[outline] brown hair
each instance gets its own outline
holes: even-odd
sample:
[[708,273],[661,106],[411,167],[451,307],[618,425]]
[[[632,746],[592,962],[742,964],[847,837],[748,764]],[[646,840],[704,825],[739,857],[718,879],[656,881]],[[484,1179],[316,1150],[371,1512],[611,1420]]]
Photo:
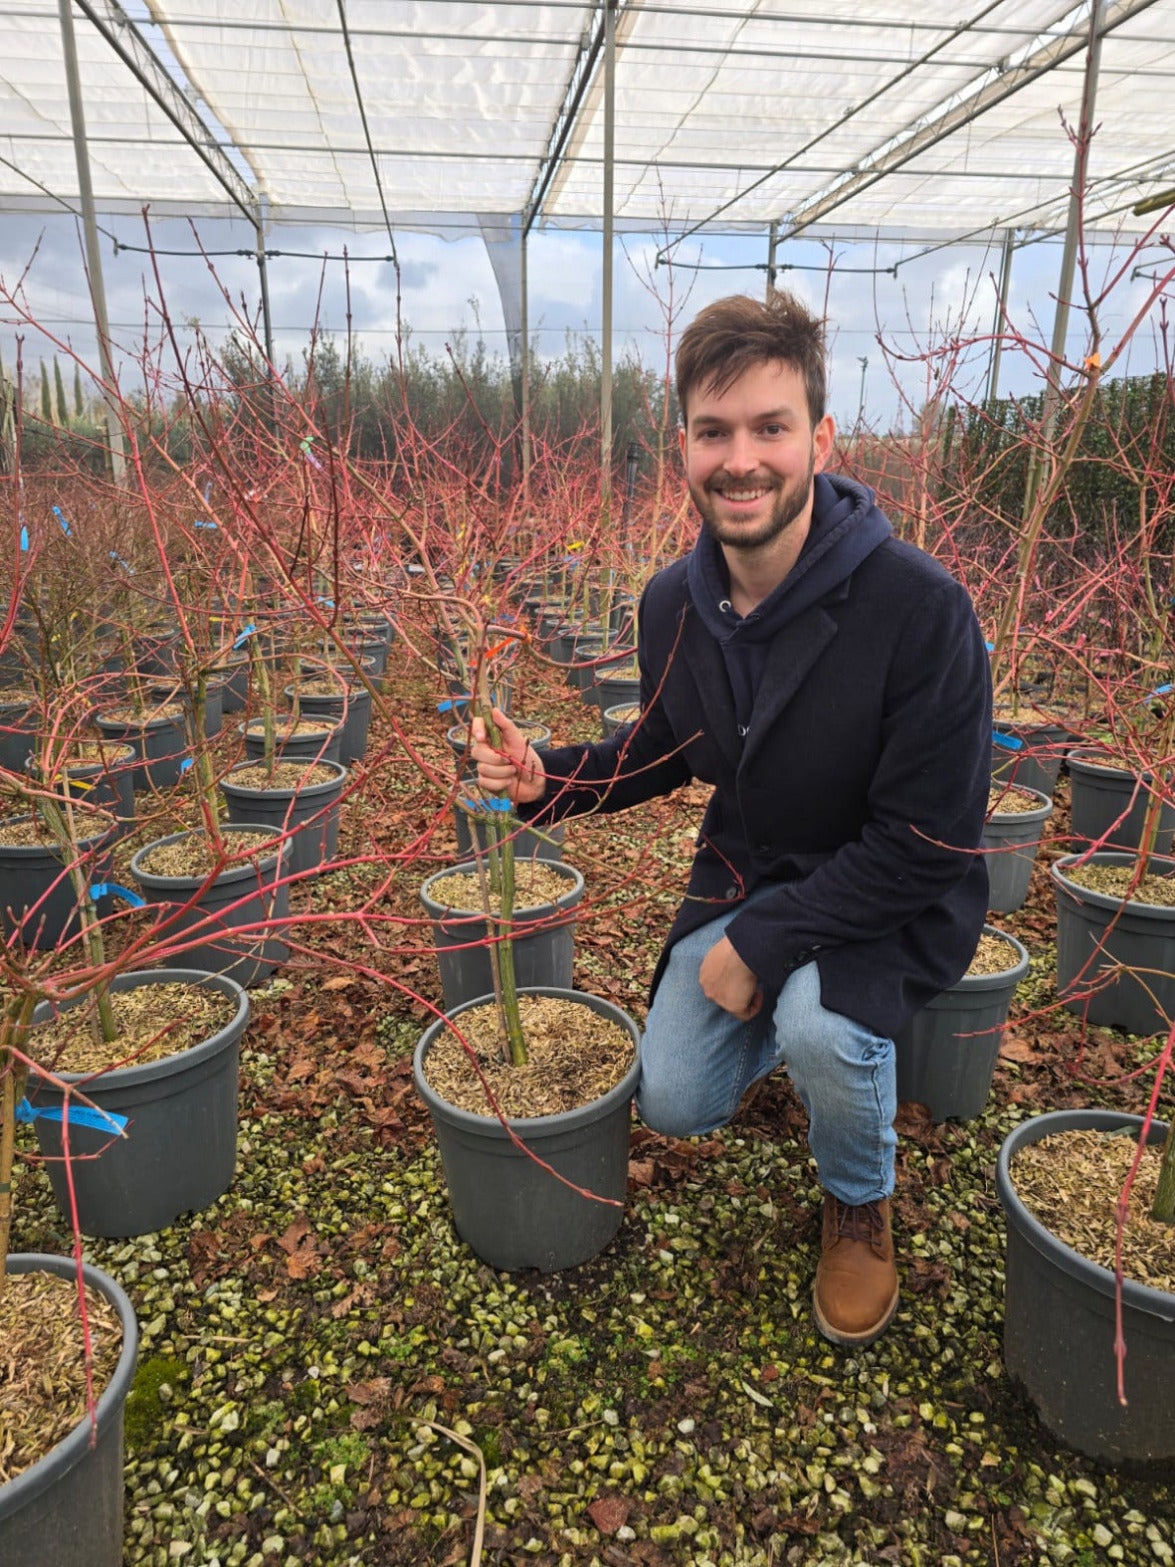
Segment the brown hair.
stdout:
[[687,395],[702,386],[721,394],[749,369],[762,363],[777,362],[793,367],[804,379],[809,414],[813,428],[824,415],[826,401],[825,326],[790,293],[775,290],[767,302],[740,295],[725,297],[706,306],[683,332],[676,353],[676,389],[682,420],[686,418]]

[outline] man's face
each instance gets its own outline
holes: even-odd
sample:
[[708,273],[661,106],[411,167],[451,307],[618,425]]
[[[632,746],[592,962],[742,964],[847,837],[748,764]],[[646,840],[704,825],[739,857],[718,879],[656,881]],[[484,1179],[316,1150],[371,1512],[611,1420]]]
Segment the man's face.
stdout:
[[737,549],[756,549],[771,543],[800,518],[806,529],[810,516],[813,474],[824,469],[833,444],[832,422],[827,415],[812,429],[802,375],[791,366],[774,361],[752,366],[720,395],[707,387],[691,390],[681,440],[689,492],[706,528],[721,545]]

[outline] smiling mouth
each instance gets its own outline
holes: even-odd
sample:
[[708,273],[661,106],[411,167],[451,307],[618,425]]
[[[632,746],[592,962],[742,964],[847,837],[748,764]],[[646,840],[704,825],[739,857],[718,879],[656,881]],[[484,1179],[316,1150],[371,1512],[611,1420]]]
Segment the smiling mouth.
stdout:
[[742,489],[725,488],[712,491],[721,499],[735,503],[747,503],[756,501],[773,493],[773,486],[758,487]]

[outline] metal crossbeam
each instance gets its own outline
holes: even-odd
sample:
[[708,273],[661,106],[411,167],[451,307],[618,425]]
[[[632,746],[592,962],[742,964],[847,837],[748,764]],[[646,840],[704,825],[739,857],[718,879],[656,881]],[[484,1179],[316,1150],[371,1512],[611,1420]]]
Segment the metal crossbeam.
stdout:
[[110,46],[205,164],[246,218],[254,225],[259,221],[258,194],[242,177],[213,132],[191,105],[168,70],[117,0],[72,0]]

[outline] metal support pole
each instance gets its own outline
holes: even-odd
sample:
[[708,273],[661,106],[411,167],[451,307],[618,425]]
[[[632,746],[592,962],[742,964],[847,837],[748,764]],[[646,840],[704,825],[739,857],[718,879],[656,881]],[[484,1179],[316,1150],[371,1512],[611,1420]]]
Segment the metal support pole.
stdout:
[[611,497],[612,438],[612,351],[614,146],[615,90],[615,0],[605,0],[604,109],[603,227],[602,258],[601,447],[601,496],[606,507]]
[[1043,468],[1043,452],[1054,432],[1061,396],[1060,386],[1075,269],[1090,138],[1093,124],[1106,0],[1092,0],[1084,77],[1083,94],[1060,275],[1058,282],[1050,361],[1042,411],[1041,442],[1029,467],[1026,485],[1024,516],[1028,516],[1034,503]]
[[1044,425],[1049,432],[1055,419],[1060,396],[1061,365],[1063,361],[1074,278],[1090,138],[1093,126],[1106,0],[1094,0],[1086,62],[1081,113],[1068,210],[1066,231],[1058,289],[1045,404]]
[[105,385],[104,396],[109,447],[109,469],[114,482],[120,485],[125,482],[126,462],[122,428],[114,400],[115,379],[111,355],[108,317],[102,272],[75,38],[70,0],[59,0],[59,15],[75,152],[90,287],[97,331],[100,368]]
[[531,459],[530,418],[529,330],[528,277],[528,233],[524,226],[521,236],[520,276],[521,292],[521,442],[522,446],[521,467],[524,496],[528,493]]
[[776,258],[778,242],[778,223],[773,219],[770,224],[769,233],[767,268],[766,298],[769,303],[776,286]]
[[[258,213],[255,222],[256,250],[261,296],[264,342],[266,356],[270,366],[274,366],[274,350],[265,242],[266,228],[266,196],[260,193],[258,200]],[[272,376],[272,368],[267,375]]]
[[1002,345],[1002,334],[1006,317],[1010,283],[1015,231],[1010,228],[1005,230],[998,293],[992,332],[992,347],[986,400],[988,404],[993,402],[997,394]]

